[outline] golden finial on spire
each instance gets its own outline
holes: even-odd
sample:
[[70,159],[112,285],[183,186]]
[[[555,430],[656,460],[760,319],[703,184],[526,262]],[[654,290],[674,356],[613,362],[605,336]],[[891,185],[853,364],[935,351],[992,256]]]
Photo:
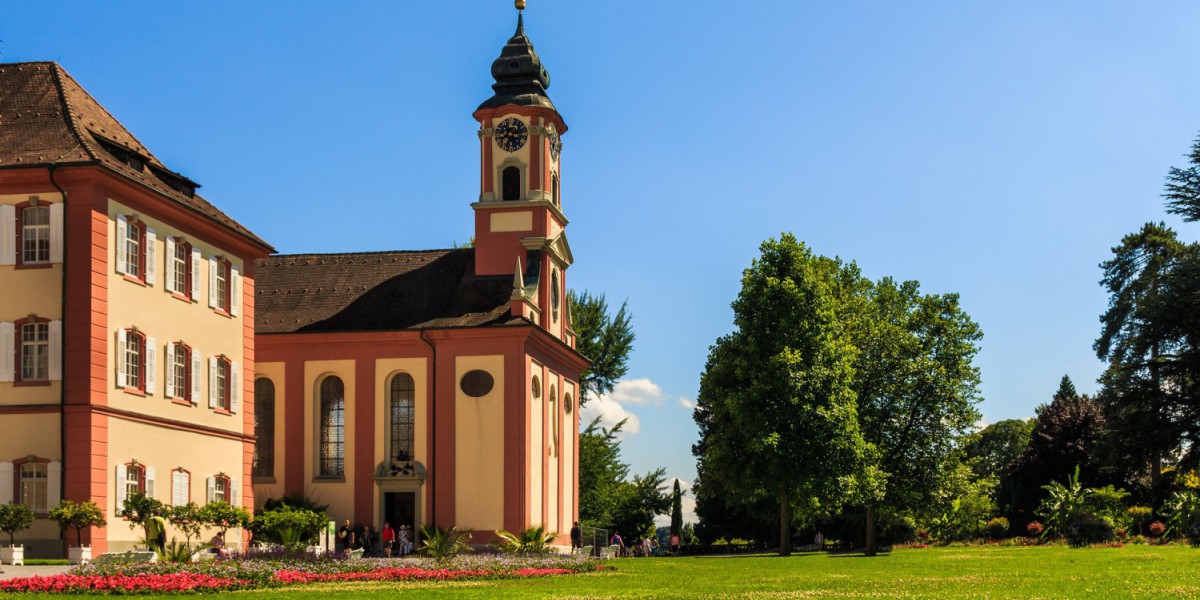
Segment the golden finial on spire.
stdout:
[[515,5],[517,9],[517,10],[522,11],[526,8],[526,0],[515,0]]

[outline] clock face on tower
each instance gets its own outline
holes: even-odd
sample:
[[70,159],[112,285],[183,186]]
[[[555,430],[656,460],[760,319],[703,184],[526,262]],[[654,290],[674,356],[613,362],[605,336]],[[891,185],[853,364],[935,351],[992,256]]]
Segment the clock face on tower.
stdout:
[[515,118],[507,118],[496,126],[494,132],[494,136],[500,148],[508,152],[515,152],[524,146],[528,138],[528,130],[523,122]]

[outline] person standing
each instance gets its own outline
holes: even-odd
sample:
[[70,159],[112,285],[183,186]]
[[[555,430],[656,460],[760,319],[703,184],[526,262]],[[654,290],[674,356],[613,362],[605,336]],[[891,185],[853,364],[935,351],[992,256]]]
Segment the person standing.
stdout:
[[391,527],[390,522],[385,522],[381,535],[385,557],[391,558],[396,538],[395,530]]
[[574,524],[570,530],[570,538],[573,552],[582,549],[582,533],[580,525],[578,521],[575,521]]
[[338,548],[343,554],[349,554],[352,549],[355,539],[354,532],[351,526],[351,521],[346,519],[343,526],[339,529],[337,534]]
[[165,551],[166,531],[166,522],[163,517],[156,515],[149,518],[146,525],[147,543],[151,550],[161,554]]
[[625,555],[625,545],[623,539],[617,531],[614,532],[609,544],[617,546],[617,554],[619,557]]
[[669,538],[670,550],[673,555],[678,555],[680,546],[680,537],[678,533],[671,533]]

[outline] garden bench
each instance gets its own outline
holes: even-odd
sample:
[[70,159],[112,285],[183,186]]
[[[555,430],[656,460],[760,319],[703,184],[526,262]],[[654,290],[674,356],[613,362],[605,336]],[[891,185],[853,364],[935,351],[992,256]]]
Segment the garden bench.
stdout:
[[593,546],[589,545],[581,548],[572,549],[571,555],[575,555],[586,556],[592,556]]
[[615,557],[617,553],[620,549],[619,546],[614,544],[602,549],[601,552],[600,558],[605,559],[610,559]]
[[358,560],[362,558],[364,554],[365,550],[360,548],[351,551],[349,555],[349,560]]

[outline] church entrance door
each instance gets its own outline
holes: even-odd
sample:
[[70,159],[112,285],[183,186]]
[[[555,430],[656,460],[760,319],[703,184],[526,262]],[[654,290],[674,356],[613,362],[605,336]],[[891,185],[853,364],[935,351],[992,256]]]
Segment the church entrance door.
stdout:
[[407,526],[411,533],[411,539],[416,539],[416,494],[412,492],[387,492],[384,496],[384,513],[385,521],[391,524],[394,529],[398,531],[401,526]]

